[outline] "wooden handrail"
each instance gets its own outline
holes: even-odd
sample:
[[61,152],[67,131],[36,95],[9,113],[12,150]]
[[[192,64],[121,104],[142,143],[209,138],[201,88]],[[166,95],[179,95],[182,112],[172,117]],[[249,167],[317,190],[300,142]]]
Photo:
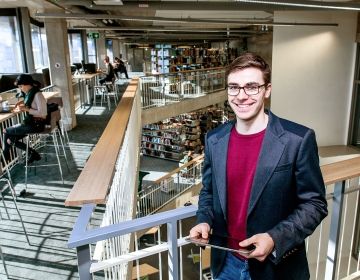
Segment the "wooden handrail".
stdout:
[[345,160],[325,165],[321,166],[321,168],[324,180],[325,185],[333,184],[333,183],[345,180],[354,178],[360,176],[360,157],[356,157],[354,158]]
[[65,206],[78,206],[89,203],[100,204],[106,203],[106,198],[113,179],[114,170],[117,158],[122,145],[137,89],[139,80],[134,78],[130,83],[123,95],[120,102],[114,112],[91,155],[69,194],[65,202]]

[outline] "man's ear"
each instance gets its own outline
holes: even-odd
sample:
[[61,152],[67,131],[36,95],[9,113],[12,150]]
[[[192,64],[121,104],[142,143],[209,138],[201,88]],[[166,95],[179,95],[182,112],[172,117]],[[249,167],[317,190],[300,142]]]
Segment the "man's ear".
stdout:
[[272,86],[270,82],[266,87],[265,95],[264,96],[265,98],[269,98],[271,94]]

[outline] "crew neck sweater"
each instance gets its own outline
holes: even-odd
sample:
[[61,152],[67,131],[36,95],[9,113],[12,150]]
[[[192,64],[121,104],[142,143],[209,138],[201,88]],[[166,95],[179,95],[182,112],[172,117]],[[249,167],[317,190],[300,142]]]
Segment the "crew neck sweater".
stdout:
[[227,167],[227,228],[229,237],[234,238],[236,240],[229,239],[229,246],[235,249],[239,248],[237,240],[241,241],[247,238],[246,228],[247,224],[247,213],[252,186],[262,142],[265,134],[265,129],[255,134],[245,135],[239,134],[234,126],[231,132],[228,146]]

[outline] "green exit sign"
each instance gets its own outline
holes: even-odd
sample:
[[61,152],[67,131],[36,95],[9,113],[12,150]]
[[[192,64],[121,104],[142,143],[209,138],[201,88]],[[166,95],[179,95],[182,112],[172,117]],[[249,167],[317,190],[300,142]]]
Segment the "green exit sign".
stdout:
[[98,39],[100,36],[98,32],[89,32],[91,33],[87,33],[87,37],[93,39]]

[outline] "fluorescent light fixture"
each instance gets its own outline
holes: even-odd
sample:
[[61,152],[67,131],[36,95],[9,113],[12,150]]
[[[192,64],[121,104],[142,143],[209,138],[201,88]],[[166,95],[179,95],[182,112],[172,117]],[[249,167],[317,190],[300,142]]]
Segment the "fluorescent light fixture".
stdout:
[[273,5],[282,6],[298,7],[311,8],[328,9],[345,10],[360,11],[360,5],[359,7],[348,5],[347,7],[346,5],[330,4],[330,1],[325,4],[324,3],[326,2],[319,2],[323,4],[319,4],[312,2],[307,3],[303,2],[293,2],[295,3],[289,2],[274,1],[266,0],[234,0],[237,2],[259,4]]
[[99,5],[123,5],[123,2],[120,0],[105,0],[101,1],[94,1],[93,0],[94,4]]

